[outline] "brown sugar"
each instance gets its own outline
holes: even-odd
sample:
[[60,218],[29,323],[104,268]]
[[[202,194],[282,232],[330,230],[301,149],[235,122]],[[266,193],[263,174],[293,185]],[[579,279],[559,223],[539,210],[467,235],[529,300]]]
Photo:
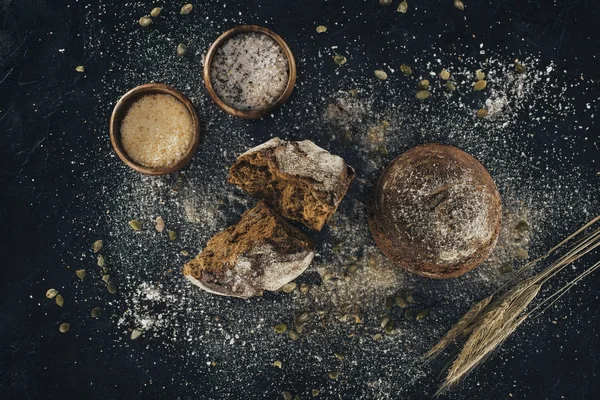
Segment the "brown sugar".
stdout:
[[320,231],[335,212],[355,175],[353,169],[347,165],[343,159],[330,153],[307,140],[298,142],[286,141],[275,138],[240,155],[229,171],[229,182],[239,186],[250,195],[266,202],[284,217],[302,223],[310,229]]
[[200,254],[184,266],[183,273],[192,282],[207,291],[217,294],[245,298],[262,294],[263,290],[276,290],[297,277],[309,266],[314,256],[314,244],[311,239],[280,216],[265,203],[261,202],[253,208],[245,212],[238,223],[215,235]]

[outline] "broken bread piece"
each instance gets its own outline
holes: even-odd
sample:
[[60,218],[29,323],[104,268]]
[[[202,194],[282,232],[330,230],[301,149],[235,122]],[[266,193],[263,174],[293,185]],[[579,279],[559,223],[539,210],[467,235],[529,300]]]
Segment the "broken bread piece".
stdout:
[[253,208],[243,213],[240,222],[213,236],[199,255],[184,266],[183,273],[190,281],[208,292],[221,295],[245,298],[262,295],[263,290],[277,290],[294,279],[306,270],[314,257],[314,243],[310,238],[279,215],[262,201]]
[[355,175],[354,171],[341,157],[333,155],[308,140],[300,141],[284,141],[274,137],[269,141],[247,151],[239,157],[229,171],[229,182],[237,185],[248,194],[264,201],[285,218],[300,222],[312,230],[320,231],[335,212]]

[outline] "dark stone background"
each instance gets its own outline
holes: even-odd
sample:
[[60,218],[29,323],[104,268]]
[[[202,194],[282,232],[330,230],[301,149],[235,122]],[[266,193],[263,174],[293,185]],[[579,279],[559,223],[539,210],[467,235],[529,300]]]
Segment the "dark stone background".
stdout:
[[[104,42],[101,32],[94,36],[97,43],[90,47],[83,32],[102,28],[94,24],[83,26],[87,6],[94,8],[99,4],[58,0],[3,0],[0,5],[0,247],[2,256],[0,286],[0,398],[30,399],[118,399],[163,398],[150,389],[136,386],[137,375],[144,371],[134,368],[127,354],[98,350],[109,348],[109,339],[97,336],[91,343],[87,338],[56,334],[39,335],[50,329],[39,306],[39,294],[48,289],[43,279],[61,260],[62,247],[88,245],[75,239],[56,245],[54,233],[69,222],[65,215],[88,217],[93,204],[76,204],[78,192],[95,190],[93,184],[86,188],[72,186],[73,177],[95,170],[94,155],[87,157],[87,163],[66,163],[67,154],[77,156],[107,143],[108,129],[104,138],[85,134],[84,124],[105,122],[115,97],[101,98],[97,89],[104,69],[119,57],[132,56],[116,42]],[[583,74],[587,80],[600,80],[599,58],[600,50],[600,7],[596,1],[467,1],[468,24],[454,11],[451,0],[418,2],[424,10],[400,25],[393,14],[382,10],[376,1],[231,1],[225,11],[220,2],[193,2],[210,16],[211,8],[219,8],[219,15],[237,15],[239,10],[252,9],[260,2],[258,21],[274,16],[272,28],[286,39],[320,21],[331,23],[340,17],[341,4],[347,13],[363,13],[363,18],[348,26],[346,34],[351,39],[354,32],[371,33],[362,35],[372,60],[387,60],[385,33],[401,30],[420,34],[424,46],[432,44],[443,48],[475,53],[481,41],[490,49],[535,50],[574,78]],[[505,398],[508,392],[517,393],[516,398],[588,399],[597,398],[600,369],[600,350],[598,296],[600,281],[596,275],[564,299],[574,317],[567,332],[560,326],[545,324],[547,342],[542,347],[520,348],[520,355],[508,361],[495,357],[480,368],[479,379],[494,379],[498,370],[507,390],[501,396],[492,387],[473,381],[456,396],[483,399]],[[587,115],[580,115],[577,123],[591,126],[590,135],[595,143],[573,141],[577,147],[560,150],[574,153],[577,166],[598,170],[598,129]],[[159,386],[170,386],[170,369],[154,364],[149,352],[146,361]],[[85,79],[74,72],[74,65],[92,65]],[[424,382],[423,390],[415,390],[411,398],[427,397],[431,390]],[[175,391],[166,398],[189,398],[184,388]],[[126,8],[128,3],[106,1],[105,8]],[[69,148],[57,136],[77,138]],[[553,146],[554,138],[549,137],[539,146]],[[596,301],[572,301],[568,298],[591,299]],[[254,388],[247,387],[249,398]],[[292,39],[296,47],[302,41]]]

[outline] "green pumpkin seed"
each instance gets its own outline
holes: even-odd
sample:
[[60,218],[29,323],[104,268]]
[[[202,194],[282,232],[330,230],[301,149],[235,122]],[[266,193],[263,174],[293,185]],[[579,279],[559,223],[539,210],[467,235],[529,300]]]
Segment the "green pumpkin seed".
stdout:
[[143,333],[142,329],[138,328],[136,328],[131,332],[130,337],[133,341],[134,340],[138,339],[142,334]]
[[347,268],[347,272],[348,274],[352,274],[356,273],[358,269],[358,265],[356,264],[352,264]]
[[347,146],[351,144],[352,142],[351,136],[350,133],[346,132],[342,138],[341,141],[342,145]]
[[156,218],[155,223],[155,228],[157,232],[162,233],[165,228],[165,222],[162,217],[161,218],[160,216]]
[[141,26],[146,27],[152,24],[152,19],[148,16],[144,16],[140,18],[139,21],[138,21]]
[[392,308],[394,303],[394,299],[391,297],[387,297],[385,301],[385,307],[387,310],[391,310]]
[[408,4],[406,0],[403,0],[399,5],[398,9],[397,7],[397,12],[404,13],[406,13],[408,8]]
[[62,333],[66,333],[70,328],[70,324],[68,323],[61,323],[59,327],[59,331]]
[[103,245],[103,241],[101,240],[96,240],[93,244],[92,248],[95,254],[96,253],[97,253],[102,249]]
[[290,392],[286,391],[285,392],[284,390],[283,395],[284,400],[292,400],[292,394]]
[[189,252],[186,250],[181,250],[180,253],[183,256],[187,256],[185,257],[189,256]]
[[76,71],[82,73],[85,71],[84,66],[82,65],[78,65],[80,66],[76,66]]
[[439,75],[441,79],[445,80],[447,81],[450,77],[450,72],[443,68]]
[[384,330],[385,329],[386,334],[389,334],[393,332],[394,328],[394,323],[395,322],[391,321],[385,326]]
[[107,289],[111,294],[115,294],[117,290],[116,284],[112,281],[109,281],[107,284]]
[[398,307],[403,308],[403,309],[408,307],[409,304],[408,303],[404,297],[400,296],[396,296],[395,299],[395,303]]
[[385,71],[381,70],[375,70],[374,74],[376,78],[380,79],[381,80],[386,80],[388,79],[388,75]]
[[291,340],[296,340],[300,337],[299,336],[298,332],[294,331],[295,330],[290,330],[289,332],[289,336]]
[[94,318],[98,318],[101,314],[101,308],[97,307],[96,307],[91,310],[91,316]]
[[281,290],[286,293],[290,293],[291,292],[296,288],[297,284],[295,282],[291,282],[282,286]]
[[181,15],[185,15],[190,14],[193,8],[193,5],[189,3],[188,3],[184,5],[183,5],[180,11],[180,13]]
[[406,320],[411,321],[415,319],[416,315],[415,316],[415,311],[411,309],[406,309],[404,313],[404,316]]
[[274,326],[274,328],[275,332],[280,333],[282,333],[286,331],[287,329],[287,325],[283,323],[281,323]]
[[356,97],[358,93],[358,90],[356,89],[351,89],[347,92],[349,93],[351,97]]
[[480,81],[485,79],[485,73],[483,73],[481,69],[479,69],[475,71],[475,73],[476,81]]
[[390,322],[391,320],[389,315],[384,315],[380,320],[380,324],[381,328],[385,328]]
[[382,338],[382,334],[381,333],[377,333],[372,336],[372,338],[374,341],[378,341]]
[[416,319],[417,321],[421,321],[425,319],[428,316],[429,312],[428,310],[420,310],[416,315]]
[[480,80],[473,85],[473,90],[476,91],[480,91],[485,89],[487,85],[487,82],[484,80]]
[[282,362],[278,360],[276,361],[274,361],[273,366],[277,367],[278,368],[282,369]]
[[454,0],[454,7],[462,11],[464,11],[464,3],[460,0]]
[[333,371],[328,373],[329,378],[333,380],[337,380],[339,377],[339,371]]
[[110,276],[108,275],[104,275],[103,274],[102,279],[105,283],[108,283],[110,278]]
[[517,250],[517,258],[521,260],[525,260],[529,258],[529,255],[527,251],[523,248],[519,247]]
[[150,15],[155,18],[159,16],[161,12],[162,8],[158,7],[156,7],[152,9]]
[[339,353],[334,353],[335,356],[338,360],[343,361],[345,360],[345,356]]
[[418,100],[424,100],[430,97],[430,92],[426,90],[421,90],[417,92],[415,96]]
[[307,321],[308,321],[309,317],[309,313],[308,312],[304,312],[300,314],[296,319],[299,323],[303,323]]
[[46,293],[46,297],[49,299],[52,299],[57,296],[58,292],[56,289],[50,288],[52,289],[48,289]]
[[344,65],[347,61],[346,57],[340,54],[335,54],[337,55],[333,56],[333,61],[339,66],[340,66]]
[[76,269],[76,274],[79,279],[83,280],[86,274],[85,269],[78,269],[77,271]]
[[400,67],[401,72],[408,76],[412,74],[412,68],[404,64],[403,63]]
[[100,267],[104,267],[105,265],[105,259],[103,255],[99,255],[97,259],[97,265]]
[[327,31],[327,27],[322,25],[318,26],[317,25],[316,32],[319,33],[325,33]]
[[168,233],[169,238],[172,242],[173,241],[177,239],[177,233],[175,231],[171,230]]
[[55,298],[55,302],[58,306],[63,307],[64,303],[64,299],[62,295],[58,294]]
[[412,294],[407,294],[406,297],[407,302],[410,304],[412,304],[414,302],[414,298]]
[[187,51],[187,47],[185,44],[181,43],[177,46],[176,51],[177,55],[181,57],[185,55]]
[[527,222],[523,220],[521,220],[515,227],[516,230],[521,233],[526,231],[529,230],[529,226]]
[[139,221],[135,220],[132,220],[128,222],[128,223],[132,229],[136,231],[140,231],[142,229],[142,225]]
[[306,294],[309,290],[310,288],[308,284],[306,283],[302,283],[300,286],[300,292],[304,294]]
[[392,4],[392,0],[379,0],[379,4],[383,6],[388,6]]
[[447,91],[455,91],[456,89],[456,85],[452,82],[448,81],[445,83],[445,87]]
[[317,389],[313,389],[312,388],[311,393],[313,397],[317,397],[319,395],[320,391]]
[[428,89],[430,82],[426,79],[422,79],[424,80],[419,81],[417,85],[418,88],[421,89]]
[[511,273],[515,270],[514,269],[512,265],[507,263],[507,264],[500,265],[499,272],[504,275],[505,274]]
[[375,255],[371,254],[370,254],[367,261],[367,264],[369,268],[375,268],[377,265],[377,261]]
[[520,74],[522,74],[526,73],[526,67],[522,64],[518,63],[520,62],[515,62],[515,71]]

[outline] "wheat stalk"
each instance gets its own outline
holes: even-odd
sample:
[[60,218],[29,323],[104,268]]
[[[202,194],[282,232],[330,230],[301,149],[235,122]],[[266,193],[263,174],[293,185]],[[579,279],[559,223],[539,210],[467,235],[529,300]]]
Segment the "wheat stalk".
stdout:
[[[600,261],[594,264],[547,298],[529,312],[525,312],[532,301],[536,298],[543,284],[563,270],[571,264],[600,246],[600,228],[573,242],[564,254],[537,274],[518,283],[493,302],[494,294],[482,300],[473,307],[447,332],[445,336],[424,355],[424,359],[432,359],[451,343],[464,336],[468,336],[460,352],[449,368],[445,379],[437,392],[436,396],[457,385],[465,376],[489,357],[494,350],[522,323],[535,311],[550,302],[538,315],[542,313],[576,284],[591,273],[600,268]],[[544,259],[578,236],[600,220],[599,215],[555,246],[543,256],[527,264],[524,268],[530,268],[539,261]]]

